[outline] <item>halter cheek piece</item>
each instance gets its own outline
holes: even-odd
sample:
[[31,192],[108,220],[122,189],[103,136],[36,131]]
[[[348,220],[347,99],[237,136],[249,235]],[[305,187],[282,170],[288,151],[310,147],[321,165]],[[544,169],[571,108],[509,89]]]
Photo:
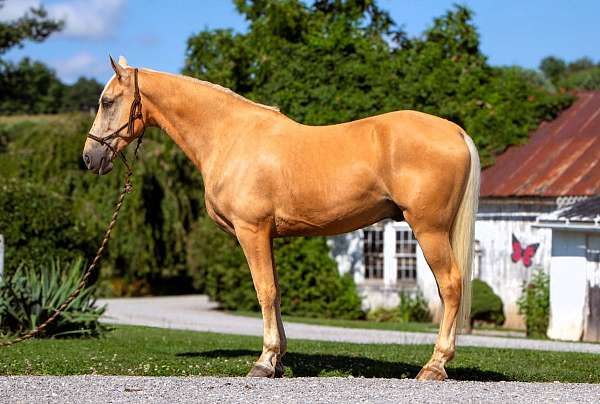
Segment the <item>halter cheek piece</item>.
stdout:
[[[88,133],[87,137],[105,146],[113,152],[113,156],[118,155],[123,161],[129,172],[131,172],[131,170],[124,155],[116,150],[114,146],[109,143],[112,139],[119,138],[126,140],[133,140],[134,136],[134,125],[136,120],[139,119],[142,121],[142,132],[138,139],[134,154],[137,157],[138,150],[141,144],[145,129],[145,125],[142,113],[142,103],[138,83],[138,69],[134,68],[134,98],[131,105],[128,122],[109,135],[101,138]],[[127,127],[127,135],[123,136],[120,132]]]

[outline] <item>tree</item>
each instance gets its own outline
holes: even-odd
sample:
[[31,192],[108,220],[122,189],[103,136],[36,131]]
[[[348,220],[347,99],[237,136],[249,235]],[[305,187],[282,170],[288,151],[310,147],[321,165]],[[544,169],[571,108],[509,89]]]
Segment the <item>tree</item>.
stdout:
[[554,83],[558,83],[559,80],[563,77],[567,70],[567,65],[565,61],[559,58],[552,56],[548,56],[543,59],[540,63],[539,69],[544,73],[544,75]]
[[562,89],[577,90],[600,90],[600,63],[596,64],[590,57],[582,57],[573,61],[568,63],[561,59],[552,56],[548,56],[541,61],[540,65],[540,69],[547,78],[557,87]]
[[599,67],[595,67],[573,73],[564,78],[559,82],[559,86],[567,89],[588,90],[600,90],[600,65]]
[[0,60],[0,114],[32,114],[55,113],[61,110],[62,99],[64,86],[56,76],[55,72],[42,63],[33,61],[28,58],[24,58],[17,64]]
[[103,88],[103,86],[94,79],[80,77],[75,83],[65,88],[61,105],[61,109],[64,111],[95,111],[98,104],[98,100]]
[[[32,62],[27,57],[17,64],[6,62],[0,59],[0,114],[23,113],[48,113],[57,112],[60,108],[59,101],[62,95],[62,85],[51,70],[39,62]],[[44,8],[41,6],[36,8],[32,8],[21,17],[11,21],[0,21],[0,55],[17,46],[22,46],[25,40],[41,42],[54,32],[60,31],[65,23],[49,18]],[[6,0],[0,0],[0,11],[3,7]]]
[[[472,21],[472,13],[467,7],[457,6],[434,20],[433,25],[420,36],[410,39],[396,26],[391,17],[371,0],[317,0],[310,4],[297,0],[235,0],[236,6],[250,23],[248,33],[240,34],[225,30],[207,30],[189,38],[184,72],[226,86],[252,99],[278,106],[290,117],[307,124],[331,124],[400,109],[415,109],[444,117],[464,127],[477,143],[484,165],[491,164],[495,155],[510,145],[523,142],[541,120],[551,118],[571,102],[570,96],[553,92],[553,87],[543,80],[534,80],[535,74],[527,70],[495,68],[489,65],[479,46],[479,35]],[[502,86],[510,86],[518,91],[513,93]]]
[[72,85],[65,85],[59,80],[54,71],[41,62],[33,61],[28,58],[23,58],[17,64],[0,60],[0,114],[8,115],[15,114],[48,114],[60,112],[89,111],[96,108],[102,87],[95,79],[79,78],[77,82]]
[[[21,46],[25,40],[32,40],[38,42],[45,40],[48,36],[55,32],[59,31],[64,27],[64,22],[54,19],[48,18],[46,10],[41,6],[36,8],[32,8],[24,15],[16,20],[5,22],[0,21],[0,55],[6,52],[11,48],[15,46]],[[5,0],[0,0],[0,9],[4,7]]]

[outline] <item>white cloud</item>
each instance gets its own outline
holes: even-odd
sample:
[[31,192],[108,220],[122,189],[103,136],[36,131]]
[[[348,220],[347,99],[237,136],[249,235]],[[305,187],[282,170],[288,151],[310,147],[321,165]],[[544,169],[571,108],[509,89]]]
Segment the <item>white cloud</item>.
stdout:
[[37,8],[40,4],[40,0],[8,0],[3,3],[3,6],[0,10],[0,21],[8,21],[17,19],[23,16],[31,7]]
[[95,39],[106,37],[111,35],[120,21],[125,8],[125,0],[73,0],[48,5],[47,9],[50,16],[64,20],[66,23],[61,35],[78,38]]
[[96,56],[88,52],[84,51],[73,55],[73,56],[67,59],[58,61],[51,61],[50,64],[56,71],[61,80],[71,83],[77,80],[80,76],[93,77],[108,75],[110,69],[108,61],[102,62],[98,60]]
[[96,39],[110,36],[120,22],[122,15],[125,11],[126,0],[67,0],[60,2],[48,4],[39,0],[7,0],[0,10],[0,21],[13,20],[22,16],[32,7],[38,7],[43,4],[51,18],[65,20],[65,27],[59,35],[69,37],[89,39]]

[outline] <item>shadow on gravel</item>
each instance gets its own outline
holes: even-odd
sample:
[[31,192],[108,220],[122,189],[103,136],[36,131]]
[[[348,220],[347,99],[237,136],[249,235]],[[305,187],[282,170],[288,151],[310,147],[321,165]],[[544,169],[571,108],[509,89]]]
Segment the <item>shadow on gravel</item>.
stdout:
[[[351,375],[355,377],[378,378],[415,378],[421,368],[412,364],[379,360],[352,356],[338,355],[329,355],[297,353],[290,352],[286,354],[283,361],[285,367],[291,369],[293,377],[314,377],[326,375]],[[500,373],[491,371],[485,371],[475,368],[460,367],[446,369],[450,379],[457,380],[484,381],[511,381],[509,377]],[[240,349],[219,349],[201,352],[186,352],[175,354],[179,357],[193,357],[210,359],[221,358],[251,357],[256,358],[260,355],[260,351]]]

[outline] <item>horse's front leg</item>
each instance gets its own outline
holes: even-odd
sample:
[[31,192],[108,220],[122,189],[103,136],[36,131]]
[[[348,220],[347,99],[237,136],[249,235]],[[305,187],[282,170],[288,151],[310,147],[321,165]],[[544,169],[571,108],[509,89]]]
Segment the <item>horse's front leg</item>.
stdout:
[[248,262],[262,312],[264,333],[262,354],[248,375],[252,377],[283,377],[284,370],[282,360],[287,348],[285,334],[281,320],[280,307],[280,294],[277,275],[272,252],[272,240],[270,236],[270,225],[254,225],[235,223],[235,229],[236,235],[242,247]]

